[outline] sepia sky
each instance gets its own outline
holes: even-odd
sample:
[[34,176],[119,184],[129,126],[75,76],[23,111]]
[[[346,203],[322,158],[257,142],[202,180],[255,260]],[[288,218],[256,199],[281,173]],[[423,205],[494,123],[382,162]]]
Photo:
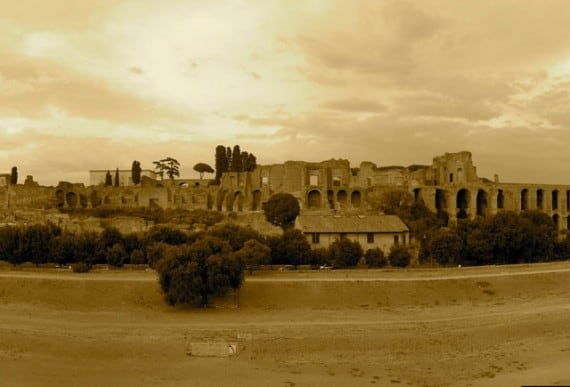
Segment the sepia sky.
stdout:
[[200,161],[214,165],[215,145],[240,145],[242,149],[254,153],[261,165],[291,160],[319,161],[346,157],[354,167],[367,160],[380,165],[430,164],[434,155],[470,149],[480,176],[492,178],[498,172],[502,181],[570,184],[570,3],[565,0],[428,0],[414,1],[256,0],[229,1],[169,0],[101,0],[79,1],[55,0],[0,0],[0,174],[17,165],[21,183],[29,173],[43,185],[54,185],[61,180],[87,183],[89,169],[130,169],[133,160],[141,161],[143,169],[152,169],[152,161],[170,156],[180,160],[182,177],[195,177],[192,166]]

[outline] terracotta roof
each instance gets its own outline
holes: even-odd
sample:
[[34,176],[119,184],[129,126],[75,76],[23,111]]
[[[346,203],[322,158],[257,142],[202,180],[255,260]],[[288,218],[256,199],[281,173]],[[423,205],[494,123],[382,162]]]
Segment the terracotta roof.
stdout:
[[328,215],[299,215],[296,220],[296,228],[306,233],[337,233],[341,232],[346,233],[393,232],[405,232],[410,230],[408,228],[398,216],[392,215],[352,215],[348,216]]

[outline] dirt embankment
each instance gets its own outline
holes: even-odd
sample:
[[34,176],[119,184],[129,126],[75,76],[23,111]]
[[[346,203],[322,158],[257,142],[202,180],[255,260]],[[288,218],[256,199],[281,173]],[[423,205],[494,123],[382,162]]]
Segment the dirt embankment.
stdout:
[[[170,308],[163,302],[155,272],[104,271],[85,274],[51,271],[12,271],[0,268],[0,384],[24,386],[97,386],[106,384],[128,386],[218,386],[222,385],[321,386],[483,386],[537,384],[570,384],[566,366],[570,361],[570,309],[569,304],[570,262],[545,265],[427,270],[387,271],[260,272],[248,277],[240,293],[240,308],[234,308],[232,295],[208,309]],[[192,344],[216,345],[238,342],[239,355],[231,358],[188,357],[187,353]]]

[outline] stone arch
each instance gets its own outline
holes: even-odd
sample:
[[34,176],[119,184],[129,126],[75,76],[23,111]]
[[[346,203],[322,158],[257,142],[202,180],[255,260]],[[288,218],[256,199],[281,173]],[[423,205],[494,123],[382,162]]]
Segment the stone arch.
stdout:
[[222,211],[225,198],[227,192],[224,190],[219,190],[217,194],[216,201],[216,206],[218,211]]
[[497,209],[504,209],[504,194],[503,190],[499,189],[497,193]]
[[213,206],[213,200],[212,195],[208,192],[206,196],[207,196],[206,201],[207,199],[207,208],[208,210],[212,210]]
[[327,193],[327,201],[330,209],[334,209],[335,208],[334,199],[334,193],[332,190],[328,190]]
[[435,196],[435,207],[437,212],[445,211],[447,207],[447,205],[446,194],[444,190],[440,189],[436,189]]
[[553,190],[551,195],[552,203],[552,210],[557,210],[559,206],[559,191],[557,190]]
[[67,192],[65,196],[66,198],[66,202],[69,208],[76,208],[77,204],[78,204],[77,195],[73,192]]
[[321,206],[321,193],[320,191],[315,189],[308,192],[307,198],[308,208],[320,208]]
[[97,191],[93,190],[90,196],[90,199],[92,208],[96,208],[100,206],[102,201],[97,192]]
[[63,190],[57,190],[56,193],[56,206],[59,208],[63,208],[65,205],[65,195]]
[[468,211],[470,202],[469,197],[469,192],[467,189],[463,188],[457,192],[456,200],[457,218],[459,219],[463,219],[468,217]]
[[527,190],[526,188],[521,190],[521,195],[520,193],[521,201],[521,211],[527,210],[529,208],[528,205],[528,188]]
[[262,194],[260,190],[254,190],[252,194],[252,211],[256,211],[260,209],[260,206]]
[[420,202],[423,198],[422,197],[422,192],[420,188],[416,188],[413,190],[414,202],[416,203]]
[[558,214],[554,214],[552,217],[552,219],[556,228],[557,232],[559,228],[559,216]]
[[242,212],[243,210],[243,199],[244,201],[243,195],[241,191],[236,191],[234,194],[232,204],[232,210],[239,211],[237,212]]
[[347,205],[347,200],[348,202],[347,196],[347,192],[344,190],[339,190],[337,193],[337,202],[343,207]]
[[86,195],[82,194],[79,195],[79,201],[82,209],[83,207],[84,209],[88,207],[88,200]]
[[481,189],[479,189],[477,193],[476,202],[476,204],[477,208],[476,207],[477,216],[487,216],[488,206],[487,192]]
[[536,194],[536,208],[539,209],[543,209],[544,205],[544,190],[542,189],[537,189]]
[[351,203],[354,208],[359,208],[361,205],[361,192],[358,190],[354,190],[351,194]]

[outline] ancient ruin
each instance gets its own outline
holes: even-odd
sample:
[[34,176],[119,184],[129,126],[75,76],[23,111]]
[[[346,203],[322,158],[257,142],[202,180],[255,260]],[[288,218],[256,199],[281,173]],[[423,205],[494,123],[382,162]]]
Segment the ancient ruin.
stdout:
[[351,168],[349,161],[344,159],[333,159],[321,162],[287,161],[281,164],[260,165],[252,172],[228,172],[223,174],[220,185],[214,185],[213,180],[181,179],[160,181],[144,175],[141,184],[134,186],[123,170],[122,184],[118,187],[105,186],[100,173],[91,172],[91,178],[97,180],[98,184],[89,185],[60,182],[57,187],[38,186],[29,175],[25,184],[10,185],[6,175],[2,175],[0,187],[0,210],[18,209],[95,208],[100,206],[123,207],[148,207],[198,209],[207,209],[230,212],[242,212],[261,211],[263,202],[277,192],[289,192],[298,199],[303,210],[324,213],[352,213],[367,212],[371,206],[371,200],[386,191],[397,189],[408,190],[416,200],[422,200],[431,211],[446,211],[451,223],[460,218],[471,218],[493,214],[501,210],[522,211],[528,209],[537,209],[550,215],[560,230],[567,230],[570,224],[570,185],[549,185],[499,182],[497,176],[492,180],[478,177],[470,152],[464,151],[435,157],[431,165],[391,166],[377,166],[371,162],[362,162],[359,168]]

